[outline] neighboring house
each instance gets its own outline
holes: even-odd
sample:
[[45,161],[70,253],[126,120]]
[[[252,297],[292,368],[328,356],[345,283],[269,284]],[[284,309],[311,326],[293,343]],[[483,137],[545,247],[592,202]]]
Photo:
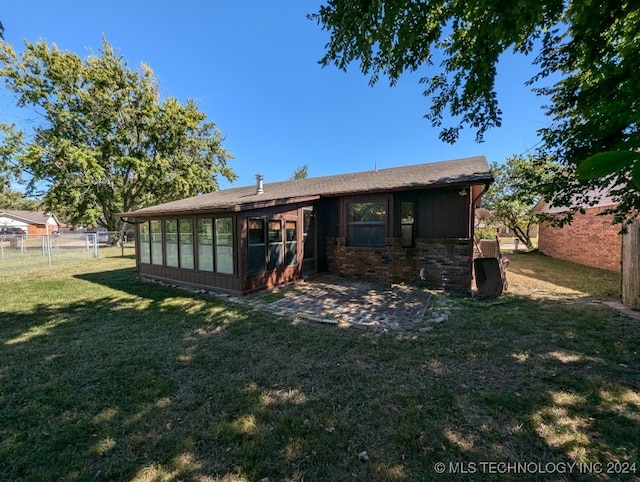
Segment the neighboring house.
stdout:
[[17,228],[22,230],[24,234],[33,235],[47,235],[59,230],[60,224],[55,215],[50,213],[29,211],[6,210],[0,209],[0,229],[5,228]]
[[474,210],[493,178],[484,156],[464,159],[348,174],[263,184],[262,175],[257,175],[257,185],[223,190],[121,214],[137,222],[137,269],[140,276],[191,286],[243,294],[295,281],[317,272],[388,282],[417,282],[421,268],[427,281],[435,285],[447,278],[449,284],[470,289],[472,280]]
[[[516,235],[514,231],[503,223],[497,223],[496,230],[498,237],[515,237]],[[539,228],[538,224],[532,224],[529,229],[529,234],[530,238],[537,238],[539,234]]]
[[[621,272],[621,253],[622,237],[619,233],[621,226],[612,224],[613,215],[602,215],[601,213],[617,204],[607,195],[601,197],[596,205],[584,208],[585,214],[576,213],[571,224],[567,224],[561,228],[552,226],[548,221],[542,222],[539,227],[538,249],[542,253],[551,257],[611,271]],[[567,208],[553,207],[542,200],[535,207],[534,212],[552,216],[567,211]]]

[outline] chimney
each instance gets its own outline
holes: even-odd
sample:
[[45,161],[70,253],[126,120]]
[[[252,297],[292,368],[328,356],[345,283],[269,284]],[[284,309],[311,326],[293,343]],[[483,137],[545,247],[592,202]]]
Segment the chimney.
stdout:
[[257,174],[256,177],[257,183],[257,187],[256,194],[259,195],[264,193],[263,182],[264,176],[261,174]]

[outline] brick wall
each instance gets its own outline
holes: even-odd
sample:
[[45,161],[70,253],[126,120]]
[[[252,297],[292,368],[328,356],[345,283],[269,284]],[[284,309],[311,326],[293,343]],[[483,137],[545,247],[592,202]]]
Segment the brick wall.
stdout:
[[547,222],[540,224],[539,251],[544,254],[552,257],[606,270],[619,272],[621,268],[621,237],[619,233],[620,225],[611,225],[612,215],[598,216],[606,207],[595,207],[587,209],[584,215],[576,214],[571,225],[566,225],[562,228],[551,227]]
[[47,232],[47,227],[44,225],[37,225],[31,224],[29,225],[28,226],[28,234],[31,235],[43,235],[50,234],[56,229],[54,225],[54,227],[49,226],[49,232]]
[[354,277],[390,283],[406,282],[413,283],[418,281],[420,269],[425,268],[425,276],[428,285],[441,286],[443,274],[447,279],[447,285],[469,289],[471,285],[471,266],[472,244],[470,240],[462,239],[418,239],[414,248],[402,248],[400,238],[387,238],[383,247],[347,247],[345,238],[327,238],[327,255],[329,271],[339,276]]

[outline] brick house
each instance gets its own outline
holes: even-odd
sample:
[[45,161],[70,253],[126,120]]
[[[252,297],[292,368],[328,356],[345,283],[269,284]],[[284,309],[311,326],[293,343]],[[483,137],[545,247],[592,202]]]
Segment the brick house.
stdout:
[[0,229],[5,228],[17,228],[22,230],[26,235],[48,235],[59,230],[60,224],[55,215],[50,213],[29,211],[11,210],[6,210],[0,209]]
[[[548,222],[540,223],[538,246],[540,252],[551,257],[610,271],[621,272],[621,255],[622,237],[619,233],[621,226],[612,224],[613,216],[600,214],[616,204],[609,196],[603,196],[595,206],[585,208],[585,214],[576,213],[571,224],[561,227],[554,227]],[[567,210],[563,208],[551,207],[542,200],[533,211],[552,216]]]
[[142,276],[190,286],[243,294],[295,281],[318,272],[330,272],[337,275],[387,282],[415,282],[422,267],[427,281],[437,285],[445,275],[450,284],[471,289],[472,276],[474,211],[493,178],[484,156],[356,173],[263,184],[262,175],[257,175],[257,185],[223,190],[120,214],[124,218],[135,219],[137,236],[136,255],[138,273]]

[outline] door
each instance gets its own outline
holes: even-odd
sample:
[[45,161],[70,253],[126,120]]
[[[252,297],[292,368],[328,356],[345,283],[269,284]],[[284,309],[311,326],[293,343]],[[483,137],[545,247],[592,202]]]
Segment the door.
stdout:
[[316,216],[313,208],[303,208],[303,215],[303,276],[308,276],[317,273],[317,253],[316,226]]

